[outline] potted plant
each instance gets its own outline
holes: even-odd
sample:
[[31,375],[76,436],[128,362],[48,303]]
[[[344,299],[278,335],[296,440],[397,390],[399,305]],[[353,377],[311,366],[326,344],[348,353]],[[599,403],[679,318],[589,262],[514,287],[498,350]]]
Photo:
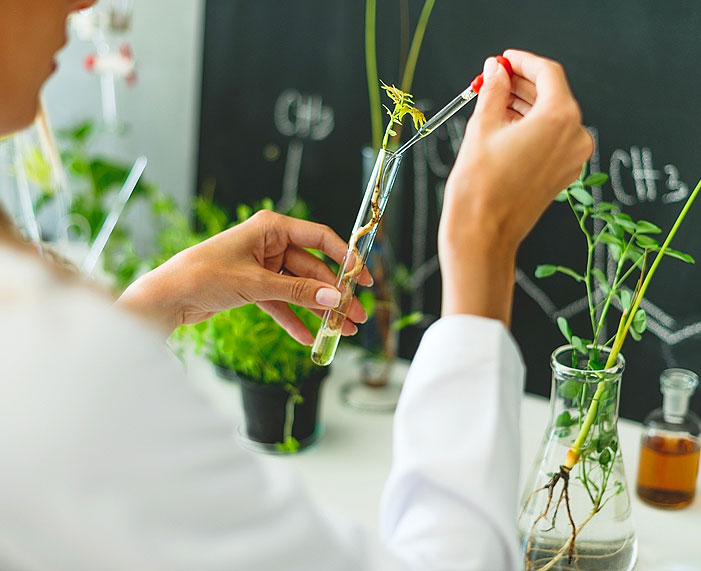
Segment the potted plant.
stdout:
[[[669,245],[701,188],[699,181],[662,245],[653,236],[662,232],[660,228],[645,220],[635,221],[621,211],[620,206],[609,202],[596,202],[588,187],[599,186],[607,180],[606,174],[598,173],[586,177],[584,169],[579,179],[558,195],[557,200],[568,204],[585,238],[587,253],[585,268],[581,272],[566,266],[549,264],[536,267],[536,276],[542,279],[560,272],[582,284],[587,294],[591,333],[585,337],[574,335],[565,317],[559,317],[556,324],[569,344],[554,351],[552,357],[551,419],[525,488],[518,522],[526,570],[566,569],[633,569],[637,555],[637,545],[630,515],[630,501],[623,468],[617,429],[619,390],[625,363],[621,349],[627,334],[637,340],[646,328],[646,314],[639,306],[663,257],[669,256],[693,263],[691,256],[671,249]],[[593,266],[594,252],[599,244],[605,245],[616,264],[609,277]],[[616,304],[622,312],[614,335],[607,339],[605,325],[610,310]]]
[[[265,312],[252,304],[221,313],[193,327],[203,344],[203,353],[214,365],[221,378],[240,383],[245,420],[245,438],[259,450],[293,453],[311,444],[319,437],[318,406],[321,384],[329,369],[313,365],[310,356],[310,348],[297,342]],[[310,311],[300,308],[292,308],[313,333],[318,326],[318,320]]]

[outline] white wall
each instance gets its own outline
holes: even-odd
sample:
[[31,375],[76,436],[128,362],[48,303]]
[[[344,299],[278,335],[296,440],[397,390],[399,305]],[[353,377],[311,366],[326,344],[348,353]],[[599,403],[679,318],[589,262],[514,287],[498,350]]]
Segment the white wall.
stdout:
[[[150,160],[144,177],[156,183],[163,191],[174,196],[180,205],[184,205],[194,190],[197,157],[200,90],[205,0],[134,0],[134,19],[129,38],[137,62],[138,84],[130,89],[120,80],[117,85],[117,99],[119,118],[132,126],[125,136],[110,135],[102,137],[99,143],[99,151],[129,163],[142,153]],[[99,79],[83,70],[83,58],[94,50],[93,46],[72,36],[68,45],[58,56],[59,69],[46,86],[44,97],[54,128],[70,126],[86,118],[99,118],[101,114]]]

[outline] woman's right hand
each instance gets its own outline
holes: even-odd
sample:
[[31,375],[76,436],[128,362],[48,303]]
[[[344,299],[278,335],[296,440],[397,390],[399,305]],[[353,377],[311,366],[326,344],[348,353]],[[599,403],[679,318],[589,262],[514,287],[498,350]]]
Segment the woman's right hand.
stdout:
[[512,64],[514,75],[512,79],[493,57],[485,62],[484,81],[474,113],[468,124],[457,160],[447,182],[439,234],[439,253],[443,276],[443,314],[466,313],[496,318],[508,323],[510,319],[516,251],[520,244],[559,191],[577,178],[583,164],[593,152],[593,140],[581,123],[581,111],[571,92],[562,65],[523,51],[508,50],[503,54]]

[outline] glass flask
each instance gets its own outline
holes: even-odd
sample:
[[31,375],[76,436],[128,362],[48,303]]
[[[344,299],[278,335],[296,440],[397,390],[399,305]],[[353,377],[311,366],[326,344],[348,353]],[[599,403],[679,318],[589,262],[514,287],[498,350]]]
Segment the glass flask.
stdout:
[[644,421],[644,432],[642,438],[637,483],[637,493],[641,500],[653,506],[664,508],[680,508],[691,504],[694,500],[699,464],[699,453],[701,441],[701,422],[697,416],[689,410],[689,400],[697,388],[699,380],[697,375],[691,371],[683,369],[667,369],[661,374],[660,385],[663,396],[663,407],[651,412]]
[[324,366],[331,364],[340,340],[342,327],[351,304],[357,283],[357,279],[366,262],[374,241],[378,227],[401,162],[401,156],[387,150],[380,150],[367,185],[364,195],[353,229],[347,250],[338,272],[335,286],[341,293],[341,300],[338,307],[325,312],[311,352],[311,358],[316,364]]
[[[587,357],[577,354],[571,346],[563,346],[554,351],[551,357],[552,380],[549,423],[525,485],[518,522],[525,570],[631,570],[635,564],[637,556],[637,543],[631,518],[630,499],[626,483],[617,427],[620,384],[625,364],[623,356],[619,355],[615,367],[596,371],[586,370]],[[569,471],[563,464],[582,427],[592,420],[587,436],[578,448],[579,459]],[[602,349],[599,361],[605,362],[608,349]]]

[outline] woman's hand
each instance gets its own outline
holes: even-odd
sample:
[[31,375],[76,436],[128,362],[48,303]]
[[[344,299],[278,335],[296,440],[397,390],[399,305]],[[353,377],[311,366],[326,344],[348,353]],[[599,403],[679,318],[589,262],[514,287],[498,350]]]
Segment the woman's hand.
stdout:
[[484,81],[474,113],[468,124],[463,142],[454,167],[447,182],[439,234],[439,252],[443,277],[443,314],[466,313],[496,318],[509,324],[517,248],[558,192],[577,178],[582,166],[593,150],[592,138],[581,123],[581,111],[571,92],[562,67],[557,63],[523,51],[507,50],[504,54],[512,64],[514,75],[512,80],[494,58],[488,58],[484,68]]
[[[304,249],[318,249],[340,263],[347,250],[347,244],[329,227],[288,217],[269,211],[260,211],[248,220],[178,254],[159,267],[141,277],[129,287],[119,299],[120,304],[138,312],[150,314],[166,327],[168,333],[180,325],[200,322],[223,310],[254,302],[268,313],[298,341],[306,345],[313,344],[313,336],[289,307],[288,302],[305,307],[319,314],[340,304],[340,292],[334,287],[335,275],[323,261]],[[368,317],[355,299],[342,329],[346,336],[358,332],[355,323],[363,323]],[[361,285],[372,285],[372,279],[365,268],[358,278]]]

